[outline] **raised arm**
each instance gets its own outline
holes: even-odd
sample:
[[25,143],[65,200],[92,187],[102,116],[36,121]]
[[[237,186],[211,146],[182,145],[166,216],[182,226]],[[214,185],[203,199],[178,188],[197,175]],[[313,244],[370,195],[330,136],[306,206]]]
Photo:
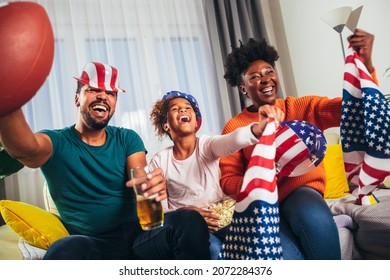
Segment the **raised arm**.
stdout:
[[356,29],[353,34],[348,37],[348,41],[353,49],[357,52],[365,65],[367,69],[370,73],[373,73],[375,69],[372,62],[372,52],[374,39],[374,35],[367,32],[361,29]]
[[26,121],[21,109],[20,109],[0,118],[0,141],[10,155],[21,162],[25,165],[32,168],[37,168],[43,165],[49,158],[52,152],[52,143],[50,139],[47,135],[40,133],[33,133]]
[[209,138],[205,144],[207,148],[215,159],[219,158],[223,156],[227,156],[241,149],[246,147],[257,143],[259,137],[261,137],[264,130],[267,124],[268,118],[274,118],[276,127],[282,122],[283,122],[285,115],[280,109],[270,105],[263,105],[258,110],[258,115],[259,117],[257,122],[254,122],[246,126],[238,128],[230,133],[216,136]]

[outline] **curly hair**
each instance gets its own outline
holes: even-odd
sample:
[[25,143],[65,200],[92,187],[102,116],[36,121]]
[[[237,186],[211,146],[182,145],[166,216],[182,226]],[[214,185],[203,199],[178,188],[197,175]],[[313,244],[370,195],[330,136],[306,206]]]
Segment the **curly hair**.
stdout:
[[168,122],[167,121],[167,116],[169,103],[172,99],[173,98],[170,98],[166,99],[161,99],[155,102],[153,106],[150,114],[150,118],[154,127],[159,140],[162,141],[163,137],[167,135],[170,136],[168,132],[164,130],[163,125]]
[[275,61],[278,61],[279,55],[275,48],[267,43],[265,39],[257,41],[251,37],[245,45],[240,39],[240,46],[236,48],[237,47],[232,46],[232,50],[230,54],[228,54],[225,66],[225,72],[224,77],[228,83],[232,86],[237,86],[241,85],[242,81],[242,75],[243,73],[253,61],[259,60],[263,60],[270,64],[273,68],[275,65]]
[[[156,101],[152,107],[152,109],[150,115],[150,120],[151,120],[154,127],[159,140],[161,141],[162,140],[164,136],[169,136],[170,139],[172,139],[169,133],[164,128],[164,124],[168,122],[168,113],[170,101],[171,101],[177,98],[184,98],[186,97],[176,96],[168,96],[170,97]],[[195,113],[199,112],[199,109],[197,108],[190,102],[191,105]]]

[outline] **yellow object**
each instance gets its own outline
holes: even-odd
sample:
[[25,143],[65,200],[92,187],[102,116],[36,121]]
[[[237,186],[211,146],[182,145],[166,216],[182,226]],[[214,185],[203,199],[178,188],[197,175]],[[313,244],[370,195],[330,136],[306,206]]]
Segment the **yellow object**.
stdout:
[[338,198],[346,196],[349,192],[349,188],[344,166],[343,155],[341,144],[330,144],[327,148],[326,154],[323,160],[326,172],[326,176],[327,182],[324,195],[325,199],[334,198]]
[[336,133],[328,133],[324,134],[325,137],[328,145],[339,144],[340,144],[340,135]]
[[386,177],[383,183],[383,187],[386,188],[390,188],[390,176],[389,176],[387,177]]
[[70,235],[59,218],[55,215],[38,207],[25,203],[16,201],[6,200],[0,200],[0,209],[4,220],[11,229],[15,231],[18,235],[31,245],[37,247],[44,249],[47,249],[52,243],[61,238]]
[[214,214],[220,217],[219,224],[220,228],[227,226],[231,221],[234,211],[235,207],[235,201],[232,199],[228,198],[219,202],[214,203],[209,206],[208,209],[209,210]]
[[369,205],[378,204],[379,202],[379,200],[372,194],[364,196],[361,199],[361,205]]

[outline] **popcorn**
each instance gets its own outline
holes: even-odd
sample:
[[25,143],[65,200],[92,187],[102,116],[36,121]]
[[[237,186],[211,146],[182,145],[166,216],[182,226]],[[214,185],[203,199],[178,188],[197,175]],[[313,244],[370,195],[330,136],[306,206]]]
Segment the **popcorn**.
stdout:
[[228,199],[218,202],[214,203],[209,206],[208,209],[209,210],[214,214],[220,217],[219,224],[220,228],[227,226],[231,221],[233,215],[235,202],[233,199]]

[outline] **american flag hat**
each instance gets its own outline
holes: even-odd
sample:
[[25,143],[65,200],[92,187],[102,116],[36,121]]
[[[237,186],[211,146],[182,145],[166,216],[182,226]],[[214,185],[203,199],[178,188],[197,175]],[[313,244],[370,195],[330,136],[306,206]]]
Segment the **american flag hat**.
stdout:
[[198,103],[196,99],[191,95],[190,94],[178,91],[172,91],[165,93],[162,99],[175,98],[184,98],[188,100],[191,104],[196,114],[197,122],[197,126],[196,131],[199,130],[200,127],[202,123],[202,118]]
[[118,92],[125,92],[125,90],[119,87],[118,80],[118,69],[110,65],[97,62],[90,62],[85,65],[80,77],[73,77],[77,80],[83,84],[88,85],[88,86],[102,90],[106,90]]
[[292,120],[294,121],[287,121],[282,123],[276,133],[276,154],[275,159],[278,176],[291,177],[299,176],[304,174],[318,166],[325,156],[327,144],[326,140],[322,132],[314,125],[305,121]]

